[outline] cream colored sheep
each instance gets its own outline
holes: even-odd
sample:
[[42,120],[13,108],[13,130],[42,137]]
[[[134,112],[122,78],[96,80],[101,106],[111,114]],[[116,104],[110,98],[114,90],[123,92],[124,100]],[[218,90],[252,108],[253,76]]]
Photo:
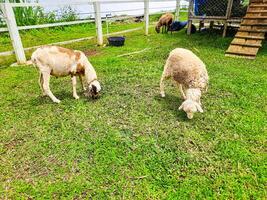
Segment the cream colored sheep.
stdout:
[[[75,99],[79,99],[76,90],[76,76],[79,76],[81,82],[84,90],[87,90],[89,95],[96,99],[101,89],[100,83],[98,82],[96,73],[94,69],[83,52],[64,48],[56,46],[45,46],[37,49],[32,55],[31,59],[32,63],[38,67],[40,74],[39,81],[40,87],[44,95],[48,95],[54,103],[60,103],[60,100],[55,97],[51,91],[49,86],[50,76],[62,77],[67,76],[71,76],[73,89],[73,96]],[[82,78],[85,76],[86,86],[84,86]]]
[[158,34],[160,31],[160,29],[163,25],[162,32],[163,34],[164,28],[166,33],[167,31],[169,28],[169,27],[172,23],[174,19],[174,15],[170,13],[165,13],[167,14],[162,15],[156,25],[155,29]]
[[194,53],[189,50],[181,48],[177,48],[172,51],[171,52],[166,62],[160,83],[160,92],[162,97],[165,97],[164,86],[164,81],[168,78],[172,77],[179,88],[181,92],[183,99],[185,100],[179,108],[179,110],[184,110],[187,114],[188,119],[192,119],[195,112],[203,112],[200,100],[202,91],[206,91],[208,83],[208,74],[205,65]]

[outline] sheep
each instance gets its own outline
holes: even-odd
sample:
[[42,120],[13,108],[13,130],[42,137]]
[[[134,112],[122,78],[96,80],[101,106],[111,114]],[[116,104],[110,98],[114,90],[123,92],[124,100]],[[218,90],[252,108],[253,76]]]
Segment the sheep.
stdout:
[[[70,75],[72,80],[73,96],[75,99],[79,99],[76,89],[76,76],[79,76],[84,91],[87,91],[86,95],[93,98],[97,98],[101,89],[100,83],[98,82],[96,72],[95,70],[88,60],[84,53],[80,51],[68,49],[57,46],[43,46],[34,51],[31,57],[31,62],[38,68],[40,73],[39,80],[40,87],[42,92],[44,96],[47,95],[51,98],[54,103],[60,103],[60,100],[55,97],[51,91],[49,85],[50,75],[58,77],[64,77]],[[86,82],[86,86],[84,86],[83,79],[84,75]]]
[[181,48],[176,48],[170,53],[165,65],[164,68],[160,83],[160,95],[165,98],[164,85],[163,81],[171,77],[173,78],[181,93],[184,101],[179,108],[179,110],[183,110],[187,113],[187,117],[192,120],[194,113],[199,112],[203,113],[203,108],[202,110],[200,98],[203,91],[207,91],[209,77],[205,65],[194,53],[189,50]]
[[165,33],[166,33],[172,23],[174,19],[174,15],[170,13],[165,13],[167,14],[162,15],[156,25],[155,29],[158,34],[160,32],[160,28],[163,26],[162,30],[162,34],[165,29]]

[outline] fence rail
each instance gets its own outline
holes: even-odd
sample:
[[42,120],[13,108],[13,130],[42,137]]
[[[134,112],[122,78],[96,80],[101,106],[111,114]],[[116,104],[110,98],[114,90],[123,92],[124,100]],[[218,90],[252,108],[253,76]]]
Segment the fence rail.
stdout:
[[[109,13],[107,12],[101,12],[101,4],[127,3],[143,3],[143,11],[145,31],[145,35],[149,35],[149,17],[151,8],[150,7],[150,2],[176,2],[176,7],[172,8],[176,13],[176,20],[179,16],[180,8],[180,0],[81,0],[77,1],[63,2],[49,3],[10,3],[7,1],[4,3],[0,3],[0,8],[4,16],[7,27],[0,28],[0,32],[8,31],[11,39],[14,51],[6,52],[1,52],[0,56],[1,55],[9,55],[15,53],[16,57],[17,63],[21,64],[26,63],[25,49],[26,50],[30,48],[24,49],[22,43],[19,31],[22,30],[41,28],[54,27],[59,26],[70,25],[95,22],[96,28],[97,45],[103,45],[103,37],[102,22],[107,19],[101,17],[101,13]],[[36,7],[59,6],[72,6],[74,5],[89,5],[93,6],[94,11],[93,13],[95,18],[87,20],[79,20],[67,22],[61,22],[44,24],[23,26],[17,26],[13,8],[22,7]],[[81,39],[71,40],[74,41],[78,41]],[[95,38],[93,37],[86,37],[89,38]],[[81,38],[82,41],[85,38]],[[59,43],[53,43],[56,44],[61,44]],[[119,10],[115,12],[120,12]]]

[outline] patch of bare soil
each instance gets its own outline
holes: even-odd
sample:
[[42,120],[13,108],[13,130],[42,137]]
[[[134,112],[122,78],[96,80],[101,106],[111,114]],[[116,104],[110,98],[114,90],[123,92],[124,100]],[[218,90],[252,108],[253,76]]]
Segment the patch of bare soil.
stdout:
[[99,52],[95,49],[91,49],[89,50],[85,50],[83,51],[85,55],[91,57],[91,56],[95,56],[100,54],[100,52]]

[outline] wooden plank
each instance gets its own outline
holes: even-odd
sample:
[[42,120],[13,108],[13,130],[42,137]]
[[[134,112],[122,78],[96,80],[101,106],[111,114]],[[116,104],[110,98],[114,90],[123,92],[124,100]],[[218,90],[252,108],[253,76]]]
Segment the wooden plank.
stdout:
[[240,55],[230,54],[226,53],[225,56],[229,57],[240,58],[251,59],[252,60],[256,58],[256,56],[248,56]]
[[266,39],[264,37],[256,36],[247,36],[237,35],[234,37],[238,38],[251,39],[262,40]]
[[267,10],[252,10],[250,11],[246,12],[250,14],[255,13],[267,13]]
[[244,47],[237,45],[230,45],[229,49],[226,52],[226,53],[231,54],[243,55],[250,56],[256,56],[257,53],[259,48],[245,47]]
[[267,19],[267,16],[246,16],[242,19]]
[[234,38],[232,42],[240,43],[249,44],[256,44],[260,45],[262,42],[262,40],[258,40],[248,39],[238,38]]
[[240,29],[237,31],[242,32],[248,32],[261,33],[266,33],[267,31],[267,30],[257,30],[249,29],[251,30],[245,29]]
[[260,44],[252,44],[244,43],[232,42],[231,45],[237,45],[245,47],[258,47],[259,48],[263,46]]

